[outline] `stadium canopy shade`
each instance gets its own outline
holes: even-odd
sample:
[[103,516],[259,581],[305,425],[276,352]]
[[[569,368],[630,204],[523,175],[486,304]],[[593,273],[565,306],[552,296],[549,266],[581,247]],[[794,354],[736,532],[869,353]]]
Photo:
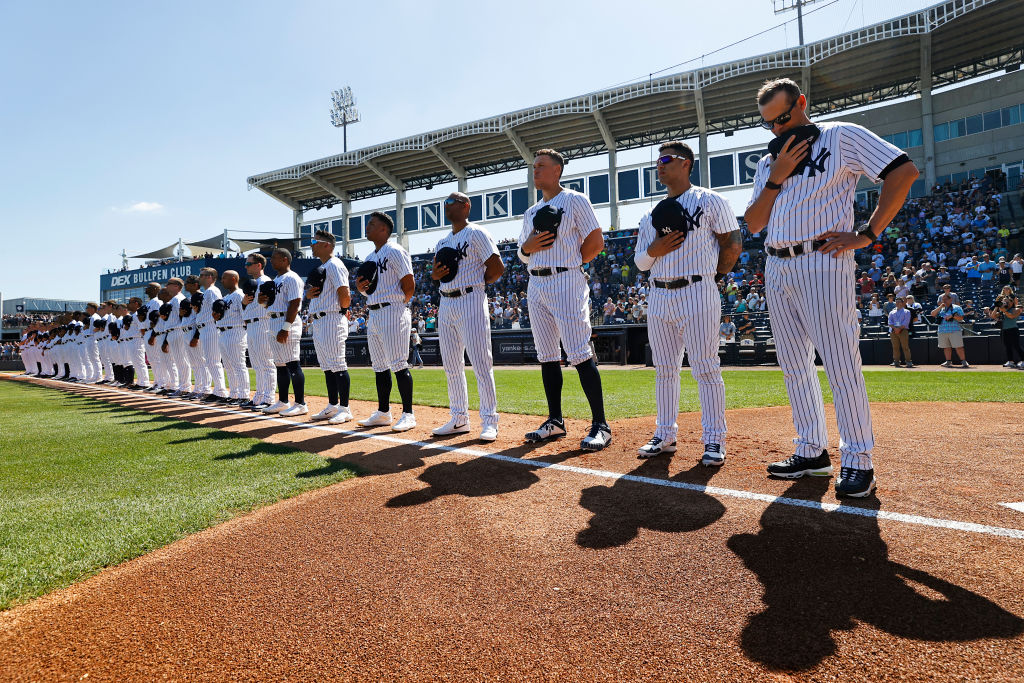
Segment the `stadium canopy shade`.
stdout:
[[[186,242],[182,244],[193,256],[212,251],[221,251],[223,237],[219,235],[196,242]],[[169,246],[146,253],[131,256],[131,258],[149,259],[172,258],[177,255],[178,243],[176,242]],[[244,253],[261,247],[264,243],[243,240],[229,239],[229,245],[235,250]]]
[[932,87],[942,87],[1021,63],[1024,29],[1024,10],[1019,0],[952,0],[903,16],[806,45],[626,85],[413,136],[248,177],[247,182],[296,211],[327,208],[339,203],[524,168],[532,162],[532,149],[555,147],[571,159],[601,154],[613,149],[638,148],[674,138],[691,138],[700,133],[724,132],[756,126],[759,118],[753,95],[766,78],[793,77],[809,95],[811,114],[824,114],[919,93],[925,53],[931,61]]

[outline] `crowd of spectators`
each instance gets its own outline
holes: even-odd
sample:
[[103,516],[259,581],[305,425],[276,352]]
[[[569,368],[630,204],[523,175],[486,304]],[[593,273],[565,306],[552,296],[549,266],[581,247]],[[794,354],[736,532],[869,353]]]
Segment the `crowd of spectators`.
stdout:
[[5,328],[23,328],[35,323],[46,324],[50,324],[57,318],[57,314],[31,313],[18,313],[14,314],[4,314],[2,317],[2,326]]
[[16,342],[9,342],[7,343],[0,343],[0,360],[6,361],[11,360],[16,360],[21,357],[20,348]]

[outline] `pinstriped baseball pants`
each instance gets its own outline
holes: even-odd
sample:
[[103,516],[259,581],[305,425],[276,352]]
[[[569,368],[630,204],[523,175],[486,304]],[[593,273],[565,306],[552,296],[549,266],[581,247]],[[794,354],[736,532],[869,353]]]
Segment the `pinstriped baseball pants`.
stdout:
[[585,275],[576,268],[552,275],[530,277],[528,285],[528,302],[531,327],[539,362],[558,362],[561,357],[559,342],[564,346],[570,365],[578,365],[593,356],[589,344],[592,331],[590,323],[589,291]]
[[859,345],[859,329],[855,309],[855,265],[853,253],[849,252],[838,258],[813,252],[809,254],[783,259],[769,255],[766,266],[766,290],[772,330],[797,433],[796,454],[805,457],[815,457],[829,444],[824,412],[823,397],[815,366],[815,349],[820,355],[833,394],[839,433],[841,466],[862,469],[871,469],[874,443],[870,411],[862,369]]
[[219,331],[220,354],[229,385],[229,394],[231,398],[249,398],[250,385],[248,372],[245,363],[245,357],[247,342],[244,327],[239,326],[232,329]]
[[332,372],[341,372],[347,370],[346,345],[348,334],[348,318],[339,312],[332,312],[313,321],[309,325],[319,366],[325,371]]
[[402,304],[392,304],[387,307],[371,311],[367,327],[369,349],[372,367],[375,373],[389,370],[396,372],[409,368],[409,346],[411,331],[411,311]]
[[267,402],[272,402],[276,378],[276,373],[268,327],[269,319],[261,319],[248,324],[246,331],[249,360],[255,374],[255,394],[253,398],[254,403]]
[[474,291],[456,298],[441,297],[438,315],[438,326],[440,350],[447,381],[451,416],[456,417],[468,417],[468,388],[465,373],[464,353],[468,355],[473,367],[480,399],[480,417],[483,424],[497,424],[498,416],[488,311],[484,285],[474,286]]
[[676,441],[680,391],[680,369],[684,353],[688,354],[692,375],[697,382],[701,413],[703,442],[723,444],[726,433],[725,404],[725,391],[718,352],[719,322],[721,315],[721,299],[713,278],[705,277],[701,281],[680,289],[670,290],[652,287],[648,311],[648,332],[656,374],[656,398],[657,412],[655,436],[670,443]]

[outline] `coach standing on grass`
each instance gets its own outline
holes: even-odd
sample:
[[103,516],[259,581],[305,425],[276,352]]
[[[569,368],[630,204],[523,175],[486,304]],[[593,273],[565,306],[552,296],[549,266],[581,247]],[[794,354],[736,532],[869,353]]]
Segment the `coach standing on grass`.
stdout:
[[537,442],[566,435],[562,413],[561,396],[563,383],[560,344],[565,348],[568,362],[576,368],[592,414],[592,427],[580,445],[584,450],[599,451],[611,443],[611,432],[605,417],[601,379],[590,345],[591,329],[587,277],[582,270],[582,264],[591,262],[604,248],[604,239],[593,208],[584,194],[561,187],[560,182],[565,162],[564,157],[554,149],[541,149],[536,153],[532,171],[536,188],[542,192],[542,200],[526,210],[517,254],[529,269],[528,296],[530,320],[550,416],[539,428],[525,435],[526,441]]
[[[816,349],[820,355],[833,393],[840,436],[841,472],[836,482],[837,496],[868,497],[876,487],[872,459],[874,444],[869,405],[861,365],[856,307],[854,250],[871,246],[901,208],[919,172],[906,154],[859,125],[836,122],[812,124],[806,115],[807,100],[791,79],[768,80],[756,95],[763,126],[777,137],[757,166],[752,197],[744,217],[752,234],[767,229],[765,280],[772,327],[797,433],[796,452],[791,458],[768,466],[771,475],[789,478],[832,473],[822,395],[814,363]],[[883,183],[877,206],[865,228],[855,232],[853,211],[856,187],[860,174]]]

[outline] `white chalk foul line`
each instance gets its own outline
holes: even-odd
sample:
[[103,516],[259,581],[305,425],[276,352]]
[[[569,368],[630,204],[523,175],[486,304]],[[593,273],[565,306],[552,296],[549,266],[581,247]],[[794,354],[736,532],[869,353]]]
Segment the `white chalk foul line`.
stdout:
[[[200,408],[213,412],[243,416],[284,425],[297,429],[308,429],[384,442],[417,447],[422,449],[453,453],[539,468],[544,468],[604,479],[620,480],[703,493],[713,496],[755,501],[884,520],[929,527],[1018,539],[1024,539],[1024,530],[879,510],[862,508],[840,504],[783,497],[760,493],[648,477],[520,458],[473,449],[405,439],[387,435],[340,429],[316,424],[295,422],[291,420],[227,408],[182,402],[174,399],[129,393],[102,386],[88,385],[65,385],[60,382],[60,387],[82,386],[90,389],[149,401],[162,402],[184,407]],[[50,379],[45,383],[56,383]]]

